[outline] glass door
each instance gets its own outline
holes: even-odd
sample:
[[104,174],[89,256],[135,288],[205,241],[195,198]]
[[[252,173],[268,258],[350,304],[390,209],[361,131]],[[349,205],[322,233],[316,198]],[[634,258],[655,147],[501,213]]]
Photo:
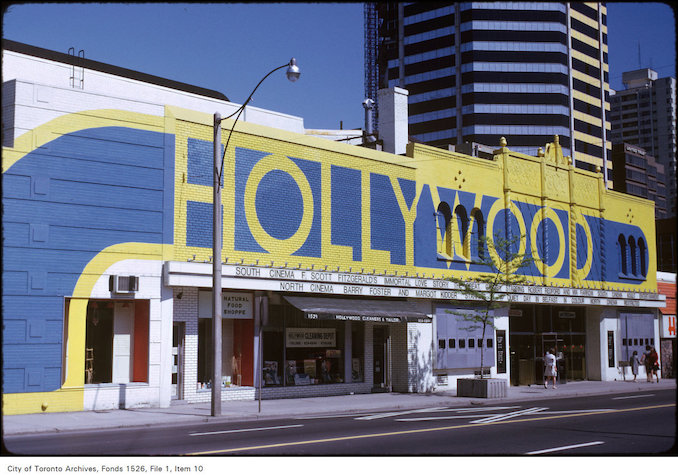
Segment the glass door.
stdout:
[[537,353],[540,349],[540,347],[535,348],[535,335],[531,334],[511,334],[509,341],[509,347],[511,370],[511,384],[527,386],[541,380],[541,374],[536,380],[535,358],[539,356]]
[[564,344],[561,349],[565,372],[565,377],[569,380],[586,380],[586,374],[585,341],[585,334],[574,334],[564,335]]
[[541,362],[543,370],[543,356],[547,350],[553,348],[556,353],[559,374],[559,378],[564,382],[568,380],[586,380],[585,334],[569,333],[544,333],[541,338],[542,342]]
[[379,326],[373,328],[373,385],[375,389],[386,389],[390,380],[388,373],[389,364],[388,357],[388,352],[389,348],[388,341],[388,328]]
[[561,352],[564,344],[563,336],[554,332],[552,333],[543,333],[542,336],[541,352],[539,356],[543,358],[547,350],[554,349],[557,357],[559,352]]
[[547,351],[554,350],[557,361],[557,367],[559,371],[558,378],[565,377],[565,376],[562,372],[562,362],[561,357],[564,344],[563,336],[553,332],[546,333],[542,333],[541,338],[541,352],[538,356],[538,364],[536,366],[536,370],[538,374],[538,381],[543,380],[545,366],[544,361],[544,357]]

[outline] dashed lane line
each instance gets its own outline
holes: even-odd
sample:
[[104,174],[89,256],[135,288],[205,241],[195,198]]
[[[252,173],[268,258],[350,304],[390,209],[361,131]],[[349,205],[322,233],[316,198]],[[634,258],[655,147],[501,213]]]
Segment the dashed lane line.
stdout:
[[535,455],[554,452],[568,450],[576,448],[591,446],[603,444],[605,442],[599,441],[592,442],[559,447],[528,452],[524,455]]

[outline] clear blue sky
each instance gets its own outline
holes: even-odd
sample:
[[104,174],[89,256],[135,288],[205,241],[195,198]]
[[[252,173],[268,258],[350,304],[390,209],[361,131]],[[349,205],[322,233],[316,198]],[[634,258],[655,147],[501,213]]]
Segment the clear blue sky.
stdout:
[[[363,39],[363,3],[180,4],[17,4],[5,9],[3,17],[3,38],[63,52],[74,46],[76,52],[83,49],[87,58],[224,92],[233,102],[242,103],[260,79],[269,71],[295,56],[302,71],[301,79],[295,84],[286,81],[283,70],[270,78],[257,90],[253,105],[303,117],[307,128],[338,128],[341,120],[345,128],[359,128],[363,126],[364,72]],[[653,67],[662,76],[675,76],[675,23],[671,7],[661,3],[608,3],[608,16],[610,80],[612,89],[622,89],[621,72],[638,68],[638,46],[640,42],[641,67]]]

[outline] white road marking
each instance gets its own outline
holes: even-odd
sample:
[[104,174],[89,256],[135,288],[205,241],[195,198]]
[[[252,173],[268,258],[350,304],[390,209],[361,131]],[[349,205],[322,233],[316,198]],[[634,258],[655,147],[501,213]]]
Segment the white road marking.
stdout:
[[290,428],[303,427],[303,425],[286,425],[288,426],[283,426],[263,427],[257,428],[241,429],[220,431],[197,433],[188,434],[191,436],[199,436],[220,434],[233,433],[255,431],[268,430],[283,429]]
[[446,410],[458,412],[474,412],[487,411],[496,410],[515,409],[521,406],[496,406],[494,407],[490,407],[468,408],[451,408]]
[[[334,414],[299,416],[295,417],[296,420],[305,420],[354,417],[357,420],[371,420],[374,416],[389,417],[395,415],[403,415],[413,411],[409,411],[405,412],[393,412],[377,414],[371,412],[355,413]],[[502,410],[519,408],[521,406],[496,406],[494,407],[461,408],[439,407],[433,407],[416,410],[416,412],[472,412],[477,412]]]
[[425,412],[437,413],[446,412],[455,412],[459,415],[443,416],[415,417],[411,418],[399,418],[394,420],[400,422],[415,422],[469,418],[482,416],[483,418],[470,422],[473,423],[483,423],[494,422],[519,416],[532,414],[538,412],[545,415],[550,415],[574,413],[603,412],[609,411],[612,409],[588,409],[564,411],[547,411],[548,408],[542,407],[535,407],[507,413],[494,413],[486,414],[490,411],[496,411],[521,408],[518,406],[495,406],[493,407],[478,407],[462,408],[436,407],[405,411],[380,413],[364,413],[340,414],[296,417],[297,420],[303,420],[342,417],[352,417],[356,420],[371,420],[396,416]]
[[409,414],[425,412],[431,412],[431,407],[422,409],[406,411],[392,412],[375,414],[356,418],[356,420],[372,420],[380,418],[384,418],[394,416],[399,416]]
[[631,396],[617,397],[611,399],[613,400],[617,400],[634,398],[651,397],[656,396],[653,394],[648,394],[646,395],[637,395]]
[[[526,410],[509,413],[483,414],[485,416],[491,416],[471,422],[480,423],[493,422],[507,418],[510,418],[522,415],[528,415],[537,412],[541,415],[550,415],[576,413],[607,412],[612,409],[569,410],[571,411],[546,411],[547,408],[532,408]],[[396,421],[403,422],[413,422],[432,420],[444,420],[462,418],[468,418],[477,417],[481,414],[461,414],[463,415],[445,416],[436,416],[416,418],[411,418],[395,419]],[[486,408],[489,409],[503,409],[501,408]]]
[[484,423],[495,422],[520,416],[534,413],[543,411],[549,408],[534,407],[523,410],[510,412],[505,414],[492,416],[472,421],[470,423],[476,423],[480,424]]
[[591,442],[587,443],[572,445],[546,449],[536,451],[528,452],[524,455],[533,455],[553,452],[567,450],[575,448],[590,446],[603,444],[604,442],[600,441]]
[[369,415],[373,413],[348,413],[346,414],[331,414],[312,416],[298,416],[293,419],[300,420],[326,419],[332,418],[351,417],[359,417],[365,415]]
[[[478,414],[461,414],[463,415],[449,416],[443,416],[435,417],[436,416],[429,417],[413,418],[403,419],[395,419],[396,421],[403,422],[419,421],[436,420],[445,420],[463,418],[469,418],[478,417]],[[495,414],[498,415],[504,415],[502,414]],[[492,415],[494,414],[489,414]]]

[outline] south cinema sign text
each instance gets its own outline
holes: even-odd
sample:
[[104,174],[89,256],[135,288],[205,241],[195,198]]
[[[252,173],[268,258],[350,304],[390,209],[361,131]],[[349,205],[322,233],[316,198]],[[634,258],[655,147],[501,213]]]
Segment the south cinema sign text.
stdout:
[[[222,269],[222,288],[229,289],[306,293],[310,294],[418,298],[441,300],[472,300],[460,291],[453,282],[442,279],[403,276],[395,276],[254,266],[223,264]],[[593,289],[582,289],[533,285],[509,286],[507,300],[516,303],[542,303],[566,305],[595,305],[625,307],[646,307],[659,308],[665,306],[665,297],[655,293]],[[172,286],[212,287],[212,265],[206,263],[167,261],[164,267],[165,285]]]

